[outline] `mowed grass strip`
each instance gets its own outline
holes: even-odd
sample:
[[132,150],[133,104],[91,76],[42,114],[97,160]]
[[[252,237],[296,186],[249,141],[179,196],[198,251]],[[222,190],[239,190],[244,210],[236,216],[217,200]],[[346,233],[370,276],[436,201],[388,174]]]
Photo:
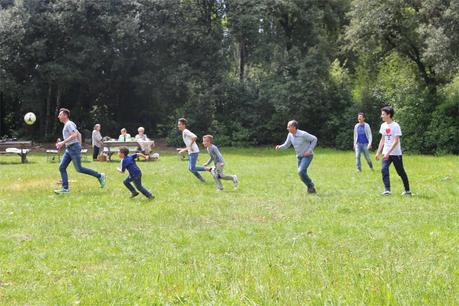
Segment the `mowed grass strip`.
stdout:
[[[391,167],[392,197],[379,196],[383,188],[378,162],[374,173],[363,163],[363,173],[355,173],[354,153],[329,150],[317,150],[309,172],[317,187],[318,195],[308,195],[296,172],[296,160],[293,151],[275,152],[272,148],[246,149],[222,149],[226,173],[239,175],[240,187],[234,191],[231,182],[224,182],[225,191],[217,193],[210,174],[204,173],[207,182],[203,185],[188,172],[186,162],[179,161],[175,155],[164,152],[156,162],[138,162],[143,172],[143,184],[157,196],[153,202],[140,196],[132,200],[122,182],[126,175],[117,173],[118,163],[87,162],[83,165],[107,174],[107,187],[101,190],[95,178],[76,173],[72,165],[69,169],[71,194],[58,196],[51,193],[60,177],[57,163],[47,163],[43,155],[31,155],[29,164],[17,164],[18,157],[0,156],[0,304],[7,304],[170,304],[421,304],[454,305],[459,299],[459,161],[457,156],[440,157],[407,155],[404,160],[414,197],[400,197],[403,187],[395,169]],[[200,156],[201,165],[209,157],[203,151]]]

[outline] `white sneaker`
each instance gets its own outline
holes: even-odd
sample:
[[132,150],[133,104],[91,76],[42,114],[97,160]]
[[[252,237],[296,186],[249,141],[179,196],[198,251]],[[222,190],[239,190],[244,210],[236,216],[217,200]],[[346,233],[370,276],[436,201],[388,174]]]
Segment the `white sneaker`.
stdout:
[[239,182],[237,177],[235,174],[233,177],[233,181],[234,189],[237,189],[238,187]]
[[412,196],[412,195],[411,191],[405,191],[400,194],[403,196]]
[[391,191],[390,190],[386,190],[380,195],[387,196],[391,195]]

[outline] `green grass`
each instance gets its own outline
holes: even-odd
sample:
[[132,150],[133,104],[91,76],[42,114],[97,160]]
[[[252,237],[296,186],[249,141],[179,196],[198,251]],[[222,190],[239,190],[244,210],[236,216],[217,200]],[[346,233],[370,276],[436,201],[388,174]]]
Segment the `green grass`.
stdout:
[[[401,197],[402,182],[391,167],[393,195],[385,198],[379,195],[383,188],[379,168],[372,174],[365,165],[361,174],[355,173],[353,153],[318,150],[309,171],[317,186],[318,195],[308,195],[297,175],[293,150],[279,153],[263,149],[223,149],[227,173],[240,176],[240,188],[235,192],[228,181],[224,192],[217,193],[209,174],[205,173],[207,184],[201,184],[188,172],[186,162],[178,161],[175,155],[162,154],[158,162],[140,162],[144,184],[158,197],[150,203],[140,196],[132,200],[122,183],[125,175],[115,172],[119,162],[83,164],[107,174],[107,188],[101,190],[94,178],[79,174],[70,165],[71,195],[57,196],[52,194],[59,176],[57,163],[46,163],[44,155],[31,155],[29,164],[11,164],[20,160],[15,156],[0,156],[0,304],[76,304],[86,305],[107,304],[121,305],[144,304],[262,304],[266,305],[323,304],[355,304],[456,305],[459,298],[459,165],[458,156],[405,156],[404,163],[415,195],[411,198]],[[208,157],[201,153],[201,163]]]

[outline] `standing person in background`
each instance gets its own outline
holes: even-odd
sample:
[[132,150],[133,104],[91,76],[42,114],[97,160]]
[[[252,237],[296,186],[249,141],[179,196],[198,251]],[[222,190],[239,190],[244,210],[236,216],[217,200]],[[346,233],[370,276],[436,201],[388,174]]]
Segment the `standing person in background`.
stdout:
[[294,120],[290,120],[287,125],[287,129],[289,133],[286,140],[284,144],[275,146],[275,150],[284,149],[288,149],[292,144],[297,154],[298,164],[298,174],[303,182],[307,187],[308,193],[316,193],[315,185],[308,175],[307,170],[313,158],[313,150],[317,143],[317,137],[306,132],[298,129],[298,122]]
[[354,128],[354,143],[353,147],[355,151],[356,157],[356,164],[357,172],[361,172],[361,162],[360,158],[362,151],[365,158],[371,170],[374,170],[369,153],[369,149],[371,148],[372,142],[372,133],[369,124],[365,122],[365,116],[363,112],[359,112],[357,118],[358,122]]
[[101,128],[101,125],[96,123],[92,132],[92,136],[93,156],[93,161],[96,161],[101,149],[103,148],[103,145],[102,136],[100,132]]
[[81,136],[74,122],[69,120],[70,113],[69,109],[61,108],[58,117],[59,121],[64,124],[63,131],[63,140],[56,143],[56,147],[59,151],[64,145],[66,148],[65,152],[59,167],[59,170],[61,174],[62,182],[62,188],[54,191],[57,194],[62,194],[69,193],[68,175],[66,169],[72,160],[77,172],[93,176],[98,179],[101,188],[105,187],[106,179],[105,174],[96,172],[94,170],[82,167],[81,162]]

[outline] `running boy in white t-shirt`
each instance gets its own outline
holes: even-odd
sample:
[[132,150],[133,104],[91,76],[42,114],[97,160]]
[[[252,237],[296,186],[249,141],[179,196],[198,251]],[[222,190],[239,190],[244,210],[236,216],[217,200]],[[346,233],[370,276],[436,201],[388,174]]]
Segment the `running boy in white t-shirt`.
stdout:
[[178,121],[178,128],[182,133],[183,140],[186,146],[185,148],[177,148],[178,153],[180,154],[188,150],[189,160],[189,171],[193,173],[201,182],[205,182],[204,178],[201,175],[198,171],[206,171],[204,167],[196,166],[198,158],[199,152],[199,148],[197,144],[196,145],[197,136],[186,128],[187,124],[187,120],[184,118],[180,118]]
[[399,124],[392,120],[394,113],[393,107],[388,106],[381,108],[381,117],[384,122],[381,126],[380,133],[382,136],[374,159],[379,160],[379,156],[382,150],[383,155],[382,164],[382,177],[385,188],[383,195],[391,195],[391,190],[389,174],[389,167],[391,163],[393,163],[398,174],[402,179],[405,191],[401,195],[411,195],[408,178],[403,165],[400,138],[402,134]]

